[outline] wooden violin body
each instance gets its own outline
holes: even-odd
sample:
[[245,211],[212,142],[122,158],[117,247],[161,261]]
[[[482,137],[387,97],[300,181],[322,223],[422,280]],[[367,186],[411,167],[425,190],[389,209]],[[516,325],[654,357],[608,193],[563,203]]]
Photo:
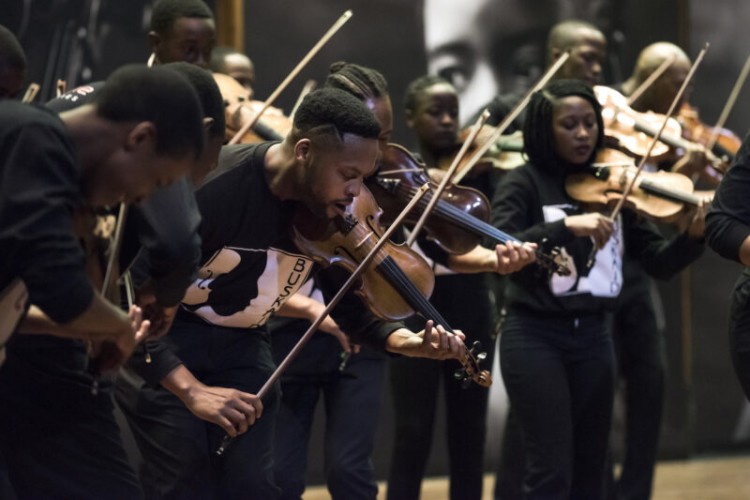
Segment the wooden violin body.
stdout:
[[[625,206],[647,217],[665,222],[673,222],[680,217],[686,205],[695,206],[700,204],[701,198],[693,193],[693,181],[685,175],[669,172],[659,171],[657,172],[641,172],[631,192],[627,198]],[[628,161],[611,161],[613,155],[619,159],[623,156],[609,150],[603,150],[599,156],[602,166],[593,165],[590,171],[571,174],[566,179],[566,192],[574,199],[595,210],[614,207],[621,199],[628,185],[632,180],[637,170],[634,165],[623,165]]]
[[[252,100],[247,89],[230,76],[218,73],[213,73],[214,79],[218,85],[225,103],[226,137],[230,139],[263,108],[263,101]],[[241,138],[240,143],[256,143],[271,140],[282,140],[292,128],[292,120],[285,116],[279,108],[270,107],[263,114],[256,124]]]
[[[447,252],[455,254],[463,254],[474,248],[485,238],[501,243],[519,240],[489,224],[489,203],[482,193],[470,188],[450,186],[442,195],[427,219],[425,229],[428,236]],[[429,181],[424,173],[424,165],[420,163],[404,147],[390,143],[384,152],[378,174],[369,184],[378,202],[384,208],[384,221],[392,220],[394,214],[399,213],[421,185],[428,182],[433,190],[437,187]],[[569,275],[571,271],[564,262],[559,262],[559,249],[550,249],[546,251],[536,250],[537,264],[544,268],[561,275]],[[431,194],[427,194],[417,207],[414,217],[418,217],[428,202]]]
[[[400,320],[417,313],[450,331],[449,325],[427,300],[434,287],[434,275],[429,265],[415,252],[407,247],[389,242],[379,252],[368,269],[364,272],[360,288],[355,291],[374,314],[386,320]],[[339,265],[351,271],[357,266],[377,243],[383,233],[379,223],[381,211],[369,190],[364,185],[347,212],[331,221],[321,221],[305,210],[299,211],[295,219],[294,241],[299,248],[319,262]],[[471,381],[488,388],[492,382],[491,374],[479,366],[485,354],[475,352],[480,347],[476,345],[470,350],[466,348],[461,359],[462,369],[456,377],[466,381]]]

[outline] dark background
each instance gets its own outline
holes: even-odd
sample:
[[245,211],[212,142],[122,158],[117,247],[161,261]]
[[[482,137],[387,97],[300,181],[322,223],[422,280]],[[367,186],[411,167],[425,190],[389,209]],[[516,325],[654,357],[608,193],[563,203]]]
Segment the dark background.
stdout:
[[[394,142],[412,145],[402,120],[402,95],[408,82],[426,72],[427,64],[424,51],[421,2],[410,0],[308,1],[245,1],[245,50],[255,63],[258,76],[255,90],[257,98],[267,97],[327,29],[349,7],[355,15],[324,48],[275,103],[288,112],[307,78],[322,82],[332,61],[344,60],[378,68],[388,78],[394,107],[395,123]],[[684,275],[660,287],[666,314],[669,370],[667,404],[661,450],[662,457],[686,457],[694,454],[746,450],[750,439],[750,416],[744,414],[749,408],[734,377],[728,355],[726,325],[728,298],[739,267],[709,252]],[[653,1],[637,0],[602,2],[593,14],[583,1],[561,0],[557,16],[586,18],[601,27],[610,41],[605,82],[614,82],[629,75],[639,50],[650,42],[665,40],[680,44],[693,58],[706,40],[713,43],[697,75],[691,100],[708,124],[716,120],[747,56],[750,36],[746,27],[750,18],[750,3],[740,0],[716,0],[709,2],[678,0]],[[0,22],[16,33],[27,53],[29,64],[28,81],[42,84],[41,100],[53,97],[56,78],[66,79],[69,87],[104,77],[121,64],[146,61],[149,54],[146,38],[151,0],[3,0]],[[375,459],[379,478],[387,471],[391,428],[389,399],[386,393]],[[726,125],[742,137],[750,125],[750,104],[744,91]],[[321,476],[322,442],[318,431],[311,445],[310,476],[315,483]],[[444,474],[446,469],[443,439],[437,438],[429,474]],[[495,421],[488,445],[488,463],[494,462],[499,437]],[[493,392],[494,418],[503,399]]]

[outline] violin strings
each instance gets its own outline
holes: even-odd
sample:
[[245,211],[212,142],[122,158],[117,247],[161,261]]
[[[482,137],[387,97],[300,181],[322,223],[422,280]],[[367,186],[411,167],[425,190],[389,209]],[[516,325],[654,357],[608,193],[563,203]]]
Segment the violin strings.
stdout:
[[[422,294],[394,260],[389,256],[384,259],[378,266],[378,268],[386,279],[402,296],[407,303],[426,319],[432,319],[436,325],[443,326],[447,331],[452,333],[452,329],[447,322],[427,299]],[[460,362],[465,366],[471,360],[473,364],[477,364],[472,355],[464,344],[464,358]],[[471,367],[473,371],[475,367]]]

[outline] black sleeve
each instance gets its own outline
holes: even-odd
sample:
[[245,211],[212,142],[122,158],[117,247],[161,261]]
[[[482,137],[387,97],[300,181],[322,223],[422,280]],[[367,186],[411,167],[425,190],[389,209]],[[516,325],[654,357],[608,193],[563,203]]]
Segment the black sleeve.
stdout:
[[671,278],[701,256],[704,250],[704,246],[701,242],[691,239],[686,233],[682,233],[671,239],[667,239],[652,222],[644,220],[637,220],[635,215],[629,210],[622,214],[627,233],[625,240],[627,253],[640,260],[645,271],[651,276],[657,279],[666,280]]
[[131,208],[127,224],[136,233],[142,249],[131,269],[136,283],[142,283],[150,278],[155,284],[156,297],[159,303],[165,306],[172,306],[179,303],[189,285],[195,277],[201,254],[201,240],[197,230],[201,220],[190,182],[184,178],[169,186],[158,190],[140,204]]
[[745,139],[734,164],[727,172],[716,190],[709,213],[706,218],[706,239],[708,246],[725,258],[739,262],[739,251],[742,243],[750,234],[750,134]]
[[[385,346],[387,337],[394,331],[405,327],[401,322],[387,322],[378,318],[367,309],[360,298],[356,296],[351,289],[342,299],[333,310],[331,315],[344,332],[352,338],[355,343],[362,343],[382,352],[386,352]],[[348,278],[348,273],[338,266],[331,266],[321,270],[318,274],[317,279],[327,304],[330,301]]]
[[552,222],[539,222],[541,216],[535,220],[534,216],[538,211],[541,204],[535,198],[533,186],[530,176],[521,167],[511,171],[502,179],[495,192],[492,203],[491,216],[491,225],[521,240],[540,244],[545,240],[550,246],[563,246],[576,238],[567,228],[563,219]]
[[84,255],[79,242],[73,231],[74,211],[81,202],[78,171],[72,145],[63,135],[62,128],[39,122],[18,127],[13,137],[7,136],[0,153],[5,164],[2,181],[3,208],[0,223],[0,241],[9,243],[16,255],[2,265],[12,262],[14,269],[9,269],[10,274],[20,276],[28,288],[30,302],[37,305],[54,321],[62,324],[70,322],[86,310],[93,299],[93,290],[84,268]]
[[[148,384],[152,386],[156,386],[174,369],[183,363],[170,347],[169,343],[163,339],[159,340],[149,340],[144,343],[145,346],[139,346],[128,361],[128,366]],[[146,351],[150,357],[151,363],[147,362]]]

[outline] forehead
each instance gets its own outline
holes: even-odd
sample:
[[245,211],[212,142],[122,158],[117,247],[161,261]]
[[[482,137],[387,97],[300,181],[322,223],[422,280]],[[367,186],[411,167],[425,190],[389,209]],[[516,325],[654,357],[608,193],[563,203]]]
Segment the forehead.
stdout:
[[593,105],[586,99],[582,97],[574,95],[563,97],[558,99],[555,104],[553,109],[555,118],[562,118],[566,116],[594,113]]
[[329,141],[330,145],[325,146],[320,143],[318,145],[322,154],[326,159],[326,163],[331,165],[352,167],[364,172],[368,172],[373,166],[378,153],[378,144],[377,139],[370,139],[345,132],[341,141],[338,141],[338,147],[333,145],[333,141]]
[[176,19],[169,34],[169,38],[176,39],[199,38],[206,38],[213,39],[215,32],[215,27],[214,20],[209,18],[181,17]]
[[457,94],[455,89],[451,84],[441,82],[440,83],[436,83],[425,88],[420,92],[418,96],[422,102],[439,100],[444,101],[457,101]]
[[575,42],[571,48],[581,50],[595,50],[602,51],[606,50],[606,40],[602,34],[597,31],[586,28],[577,33]]

